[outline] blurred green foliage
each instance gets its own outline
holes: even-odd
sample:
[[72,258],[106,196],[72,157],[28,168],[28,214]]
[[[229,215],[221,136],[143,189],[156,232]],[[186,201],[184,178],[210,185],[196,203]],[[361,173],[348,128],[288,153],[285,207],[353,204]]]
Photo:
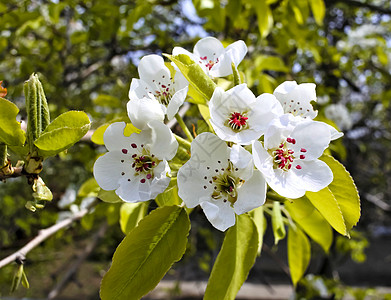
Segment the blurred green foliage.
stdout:
[[[0,79],[9,92],[6,98],[18,105],[22,119],[26,119],[22,84],[34,72],[38,73],[44,87],[52,118],[70,110],[84,110],[90,115],[93,130],[112,120],[127,120],[125,108],[130,81],[137,76],[137,64],[140,57],[150,53],[171,53],[173,46],[181,46],[191,50],[196,40],[205,35],[214,35],[227,45],[236,40],[243,39],[249,48],[246,58],[239,66],[249,86],[256,94],[272,91],[282,80],[317,83],[319,119],[330,118],[345,132],[344,142],[338,141],[331,146],[333,154],[342,160],[356,182],[363,200],[361,225],[390,225],[389,212],[364,200],[376,198],[377,203],[391,204],[391,152],[390,120],[391,72],[391,9],[389,1],[295,0],[229,0],[225,1],[207,0],[134,0],[62,0],[0,0]],[[64,199],[67,191],[77,191],[82,184],[91,177],[92,166],[96,158],[105,149],[84,139],[69,150],[45,161],[43,175],[55,199],[39,212],[31,213],[24,208],[25,201],[31,197],[31,193],[23,178],[8,180],[6,184],[0,182],[0,249],[1,257],[18,249],[41,229],[54,224],[60,212],[69,212],[71,205],[58,206],[60,199]],[[83,232],[68,235],[69,240],[88,236],[88,231],[97,228],[98,221],[107,220],[111,224],[118,223],[120,205],[100,203],[93,213],[82,220]],[[218,249],[214,240],[221,240],[221,235],[206,233],[201,228],[193,237],[189,252],[204,239],[201,246],[209,250],[199,258],[202,269],[207,270],[211,250]],[[352,242],[337,242],[337,249],[351,254],[354,259],[362,261],[366,240],[352,235]],[[348,110],[348,115],[342,118],[328,110],[331,104],[343,104]],[[103,241],[114,250],[121,237],[119,225],[112,241]],[[91,195],[87,194],[74,197],[76,207]],[[199,132],[208,130],[206,122],[195,125]],[[62,243],[51,239],[50,246],[58,250]],[[2,277],[13,273],[5,268]],[[113,254],[106,249],[107,260]],[[14,164],[18,157],[11,154]]]

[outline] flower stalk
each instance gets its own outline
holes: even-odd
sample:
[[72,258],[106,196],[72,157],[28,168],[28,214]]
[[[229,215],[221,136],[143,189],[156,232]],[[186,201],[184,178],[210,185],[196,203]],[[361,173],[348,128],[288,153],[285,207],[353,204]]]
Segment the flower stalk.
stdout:
[[190,142],[193,141],[193,137],[190,131],[184,122],[182,118],[179,114],[176,114],[175,117],[178,123],[182,129],[186,136]]

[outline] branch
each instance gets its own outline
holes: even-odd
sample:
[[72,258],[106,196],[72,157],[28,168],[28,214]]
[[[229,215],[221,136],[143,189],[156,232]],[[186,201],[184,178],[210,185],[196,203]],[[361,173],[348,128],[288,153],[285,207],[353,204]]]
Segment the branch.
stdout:
[[[7,165],[0,169],[0,181],[4,181],[5,179],[18,177],[26,175],[27,174],[23,172],[23,167],[13,167],[9,165]],[[2,170],[3,168],[7,168],[7,172],[3,172]]]
[[66,227],[85,216],[95,204],[96,202],[94,201],[86,208],[74,214],[73,216],[63,220],[60,222],[48,228],[40,230],[38,235],[21,249],[12,254],[0,261],[0,269],[5,266],[15,261],[23,261],[28,252],[29,252],[36,247],[41,243],[60,230]]
[[104,222],[99,229],[93,236],[91,242],[86,246],[84,250],[79,256],[75,262],[69,267],[67,273],[63,277],[50,292],[47,299],[53,299],[58,296],[60,292],[64,289],[69,281],[75,274],[81,265],[92,252],[98,242],[105,234],[107,230],[108,226],[106,222]]

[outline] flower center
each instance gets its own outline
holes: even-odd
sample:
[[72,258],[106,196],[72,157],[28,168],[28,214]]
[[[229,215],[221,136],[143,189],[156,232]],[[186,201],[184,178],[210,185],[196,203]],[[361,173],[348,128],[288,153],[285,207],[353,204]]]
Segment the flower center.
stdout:
[[219,62],[219,60],[220,59],[216,58],[216,61],[210,60],[210,59],[208,60],[207,56],[203,56],[205,57],[200,57],[201,61],[201,63],[203,63],[208,70],[212,70],[211,69],[215,64]]
[[175,93],[175,91],[173,87],[172,86],[174,83],[172,78],[170,78],[171,83],[167,83],[166,75],[165,77],[163,74],[162,79],[162,81],[166,81],[166,82],[159,82],[158,80],[154,80],[152,81],[156,86],[156,90],[152,93],[161,105],[162,104],[168,106],[169,103],[172,97]]
[[242,185],[244,181],[242,179],[238,178],[232,174],[233,165],[229,161],[229,166],[224,172],[212,177],[212,179],[214,186],[214,190],[212,196],[214,200],[221,199],[225,202],[229,201],[233,205],[236,201],[238,196],[237,192],[237,188],[238,188]]
[[[158,159],[145,148],[143,144],[137,146],[134,142],[131,147],[139,150],[139,154],[134,153],[132,156],[133,162],[131,166],[135,171],[135,176],[141,176],[140,183],[144,183],[148,180],[154,177],[153,169],[160,163],[160,160]],[[122,149],[122,153],[127,154],[129,150],[125,149]],[[121,162],[125,162],[122,159]],[[122,175],[124,175],[124,171],[123,173]]]
[[227,124],[236,132],[238,132],[242,130],[247,127],[249,127],[248,126],[247,122],[248,118],[244,116],[246,115],[245,113],[233,112],[229,118],[228,117]]
[[[291,169],[294,161],[296,159],[305,159],[305,155],[303,153],[307,152],[307,150],[303,148],[302,147],[300,151],[301,153],[299,156],[295,155],[293,150],[289,148],[289,144],[296,144],[296,140],[291,138],[287,138],[286,141],[282,142],[277,149],[273,149],[271,152],[272,158],[273,156],[274,168],[278,168],[284,171],[287,171]],[[301,165],[297,164],[295,168],[299,170],[302,169]]]

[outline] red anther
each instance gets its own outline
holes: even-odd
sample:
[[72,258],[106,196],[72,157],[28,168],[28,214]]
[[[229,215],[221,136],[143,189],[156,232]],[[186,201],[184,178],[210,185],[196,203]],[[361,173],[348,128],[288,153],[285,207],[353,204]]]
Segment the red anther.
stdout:
[[140,156],[139,159],[141,161],[143,161],[145,158],[145,156]]
[[154,165],[156,164],[153,160],[152,165],[152,166],[156,166]]
[[207,58],[207,56],[203,57],[200,57],[201,60],[206,60]]
[[299,165],[298,166],[297,164],[296,169],[300,169],[299,170],[303,168]]
[[144,169],[149,169],[149,164],[148,163],[144,163],[143,166]]
[[164,85],[160,85],[164,88],[166,88],[166,86]]
[[292,139],[291,138],[287,138],[286,142],[287,141],[289,143],[293,142],[292,141]]
[[137,145],[134,143],[132,143],[131,146],[133,148],[137,148]]
[[305,159],[305,155],[300,155],[300,159]]
[[292,150],[288,150],[289,155],[290,154],[293,154],[295,152]]
[[292,162],[293,162],[293,158],[290,156],[288,156],[289,161]]
[[307,150],[303,148],[302,147],[300,151],[304,153],[308,151]]
[[133,153],[132,158],[134,158],[138,155],[134,154]]
[[291,169],[292,165],[293,164],[289,164],[288,166],[288,170]]
[[233,191],[233,187],[231,186],[229,186],[229,192],[232,192]]
[[283,148],[284,146],[284,144],[282,142],[279,147],[279,148]]
[[132,166],[133,169],[135,167],[135,163],[133,163]]
[[125,154],[127,154],[128,150],[126,149],[122,149],[122,153]]
[[144,178],[140,180],[141,183],[145,183],[146,181]]
[[147,174],[146,177],[147,179],[151,179],[152,175],[151,174]]

